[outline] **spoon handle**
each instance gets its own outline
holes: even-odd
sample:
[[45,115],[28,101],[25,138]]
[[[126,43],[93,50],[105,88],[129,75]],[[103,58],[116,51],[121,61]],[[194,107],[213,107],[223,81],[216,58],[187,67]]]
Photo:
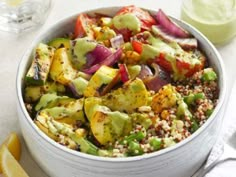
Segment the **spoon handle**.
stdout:
[[235,140],[235,132],[236,128],[234,124],[230,126],[224,134],[217,142],[213,148],[206,162],[192,177],[202,177],[206,175],[209,172],[216,166],[225,162],[228,161],[236,160],[236,151],[230,144],[230,142]]

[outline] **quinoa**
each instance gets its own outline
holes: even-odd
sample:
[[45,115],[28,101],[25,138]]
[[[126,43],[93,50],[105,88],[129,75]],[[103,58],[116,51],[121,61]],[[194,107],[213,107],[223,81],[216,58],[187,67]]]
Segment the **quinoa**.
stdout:
[[[203,72],[201,71],[194,74],[191,78],[187,78],[186,80],[182,81],[173,82],[173,85],[175,85],[176,91],[183,97],[190,95],[188,94],[204,93],[205,97],[201,99],[196,100],[195,104],[189,106],[193,117],[191,118],[187,116],[184,117],[180,120],[176,119],[177,109],[173,107],[166,109],[157,114],[152,110],[150,110],[150,107],[140,107],[138,110],[141,112],[148,112],[149,117],[156,120],[154,126],[150,126],[146,131],[146,137],[139,142],[141,148],[144,154],[149,153],[156,151],[150,143],[150,140],[154,138],[159,138],[161,141],[160,149],[159,150],[173,145],[187,138],[193,134],[196,130],[192,129],[193,124],[197,122],[198,128],[204,124],[210,115],[208,111],[214,109],[216,105],[218,98],[218,94],[219,90],[216,81],[207,82],[203,82],[200,78],[202,77]],[[121,145],[119,141],[115,141],[115,148],[122,152],[121,154],[129,152],[127,143],[126,141],[126,145]],[[138,132],[142,129],[142,125],[138,125],[130,134]],[[117,157],[117,152],[112,156]],[[192,119],[197,121],[193,123]]]

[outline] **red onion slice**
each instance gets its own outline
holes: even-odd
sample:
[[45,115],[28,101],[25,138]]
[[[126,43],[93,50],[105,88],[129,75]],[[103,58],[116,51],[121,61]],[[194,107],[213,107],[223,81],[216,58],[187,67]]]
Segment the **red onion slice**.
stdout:
[[86,56],[87,60],[86,64],[86,68],[88,68],[103,61],[105,59],[112,54],[111,50],[106,47],[102,45],[98,44],[93,51],[89,52]]
[[154,74],[152,71],[147,65],[142,65],[141,71],[138,77],[143,80],[144,83],[149,90],[152,90],[156,92],[163,86],[169,83],[170,83],[171,79],[170,80],[170,75],[159,67],[158,65],[153,63],[152,66],[153,70],[154,68]]
[[174,36],[182,38],[187,38],[191,36],[190,33],[185,30],[172,21],[160,8],[158,12],[157,11],[156,19],[162,27],[168,31],[168,33]]
[[149,67],[146,65],[141,65],[141,70],[138,76],[136,77],[138,77],[142,80],[144,80],[148,78],[153,77],[153,74],[150,68],[151,67]]
[[175,42],[179,44],[182,48],[187,50],[190,49],[196,49],[198,47],[198,43],[196,38],[180,38],[170,35],[160,26],[154,25],[156,26],[152,26],[152,32],[157,36],[163,39],[164,41],[169,42]]
[[104,60],[103,61],[99,63],[94,65],[91,67],[87,69],[85,69],[82,71],[88,74],[92,74],[98,70],[102,65],[111,66],[113,65],[121,58],[122,54],[122,50],[121,48],[119,49],[115,52],[113,53]]

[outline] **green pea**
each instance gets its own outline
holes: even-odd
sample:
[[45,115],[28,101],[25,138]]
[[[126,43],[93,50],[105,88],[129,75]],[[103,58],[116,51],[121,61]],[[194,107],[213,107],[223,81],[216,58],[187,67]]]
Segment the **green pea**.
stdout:
[[198,122],[194,119],[192,119],[191,131],[190,129],[191,133],[192,133],[196,131],[199,127],[199,126]]
[[132,141],[130,143],[129,141],[128,150],[130,155],[139,155],[143,154],[143,150],[138,142]]
[[161,149],[162,142],[160,138],[152,138],[149,143],[150,143],[151,147],[153,147],[154,150],[158,150]]
[[128,145],[131,141],[137,140],[138,141],[140,141],[146,137],[146,131],[140,131],[136,133],[134,133],[124,138],[124,140],[120,143],[123,144],[124,144],[125,141]]

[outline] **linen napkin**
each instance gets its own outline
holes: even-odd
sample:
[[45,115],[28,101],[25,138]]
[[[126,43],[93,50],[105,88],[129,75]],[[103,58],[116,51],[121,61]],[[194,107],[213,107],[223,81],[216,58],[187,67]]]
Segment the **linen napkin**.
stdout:
[[[209,156],[209,158],[206,163],[206,166],[210,165],[214,159],[214,158],[224,159],[224,157],[236,157],[236,121],[235,114],[236,108],[235,110],[236,102],[236,82],[234,82],[228,102],[224,119],[221,136],[220,135],[219,139],[216,144],[211,151],[215,151],[212,156]],[[205,176],[206,177],[235,177],[236,175],[235,169],[236,167],[236,160],[234,159],[229,159],[225,161],[222,161],[224,162],[218,164],[208,172]],[[226,142],[227,143],[227,147],[225,147]],[[215,153],[215,157],[214,156]]]

